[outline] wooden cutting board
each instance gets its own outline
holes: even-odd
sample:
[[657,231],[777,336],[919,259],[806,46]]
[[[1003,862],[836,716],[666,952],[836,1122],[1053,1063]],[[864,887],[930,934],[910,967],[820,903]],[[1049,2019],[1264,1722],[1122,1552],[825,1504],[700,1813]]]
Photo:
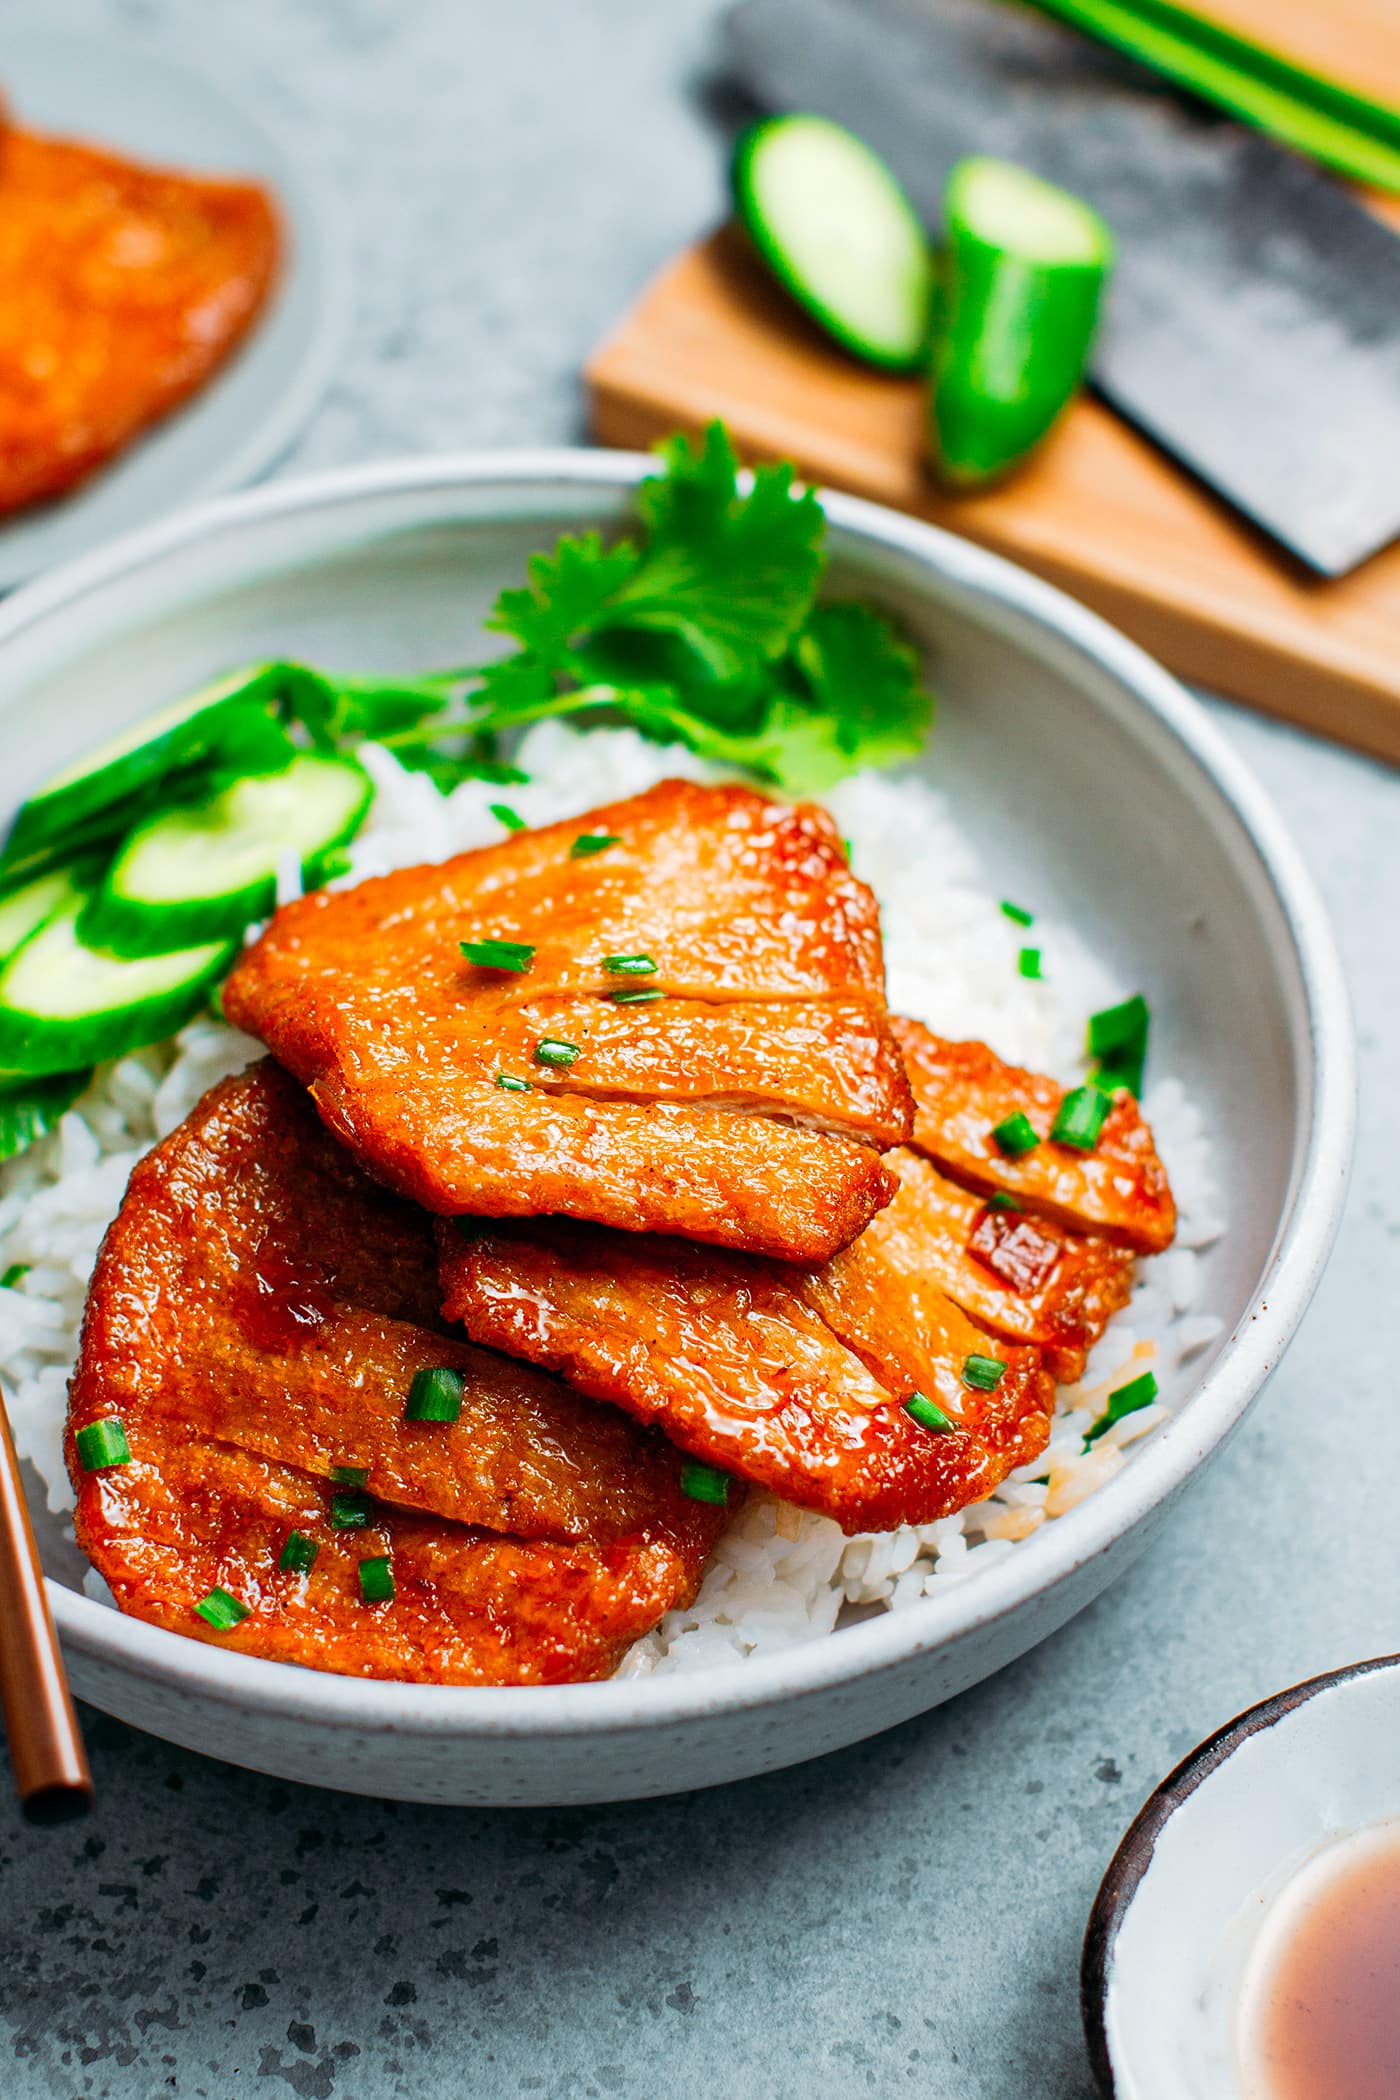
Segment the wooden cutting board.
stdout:
[[[1094,399],[1079,401],[1031,465],[1002,489],[953,498],[934,487],[922,465],[923,405],[920,384],[868,371],[829,344],[775,287],[732,227],[689,249],[662,271],[589,362],[586,374],[593,431],[604,442],[633,448],[721,415],[748,458],[791,457],[806,477],[931,519],[1023,563],[1104,614],[1181,675],[1331,737],[1400,763],[1400,543],[1341,580],[1319,579],[1284,555]],[[1217,14],[1280,43],[1279,20],[1296,15],[1293,52],[1400,100],[1400,9],[1395,0],[1331,0],[1322,10],[1280,0],[1225,0]],[[1400,225],[1395,199],[1380,207]]]

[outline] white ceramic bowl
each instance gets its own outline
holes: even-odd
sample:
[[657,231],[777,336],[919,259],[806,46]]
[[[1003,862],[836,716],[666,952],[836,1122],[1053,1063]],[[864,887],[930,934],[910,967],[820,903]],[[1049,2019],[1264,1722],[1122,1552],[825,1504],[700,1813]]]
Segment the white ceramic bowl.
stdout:
[[[1172,1393],[1179,1410],[1107,1487],[948,1597],[842,1629],[807,1646],[698,1675],[545,1689],[472,1690],[363,1682],[230,1654],[116,1614],[57,1581],[52,1600],[79,1695],[156,1735],[284,1777],[399,1798],[458,1803],[562,1803],[663,1794],[779,1768],[878,1732],[965,1689],[1054,1631],[1128,1565],[1185,1484],[1237,1425],[1285,1347],[1317,1283],[1339,1214],[1351,1142],[1354,1082],[1348,1005],[1330,933],[1309,879],[1265,798],[1190,698],[1143,653],[1063,595],[955,537],[844,496],[828,496],[835,586],[877,595],[927,644],[941,706],[926,765],[994,844],[993,879],[1074,922],[1123,974],[1152,993],[1156,1069],[1178,1074],[1209,1115],[1233,1227],[1205,1259],[1203,1303],[1225,1315],[1229,1331]],[[471,660],[482,610],[557,530],[617,523],[646,460],[621,454],[561,451],[410,461],[273,486],[161,524],[31,585],[0,610],[0,691],[7,750],[6,793],[16,800],[63,761],[232,662],[279,652],[361,669]]]
[[1356,1664],[1295,1686],[1248,1710],[1196,1749],[1155,1791],[1131,1825],[1100,1887],[1086,1938],[1081,1983],[1086,2038],[1100,2094],[1111,2100],[1244,2100],[1263,2090],[1252,2042],[1256,1995],[1281,1938],[1348,1853],[1346,1841],[1383,1827],[1393,1836],[1400,1808],[1395,1746],[1400,1730],[1400,1656]]

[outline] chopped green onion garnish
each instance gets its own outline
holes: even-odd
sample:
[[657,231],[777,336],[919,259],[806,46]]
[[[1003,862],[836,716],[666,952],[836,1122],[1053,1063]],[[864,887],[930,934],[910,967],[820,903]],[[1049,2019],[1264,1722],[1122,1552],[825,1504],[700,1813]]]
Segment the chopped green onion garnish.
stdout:
[[540,1040],[535,1047],[533,1054],[536,1061],[546,1066],[566,1068],[575,1063],[581,1053],[579,1047],[565,1041],[545,1038]]
[[691,1499],[714,1504],[727,1504],[729,1495],[729,1476],[723,1471],[702,1462],[686,1460],[681,1467],[680,1482],[682,1492]]
[[1084,1444],[1086,1449],[1118,1421],[1150,1405],[1157,1397],[1159,1389],[1154,1373],[1148,1371],[1111,1393],[1105,1411],[1085,1435]]
[[413,1376],[403,1416],[408,1421],[454,1422],[460,1417],[464,1394],[464,1381],[460,1372],[448,1367],[433,1367],[418,1370]]
[[0,1277],[0,1288],[14,1289],[30,1271],[33,1265],[26,1263],[13,1263],[7,1267]]
[[1028,927],[1034,923],[1034,914],[1007,900],[1002,900],[1000,907],[1003,914],[1011,921],[1019,926]]
[[985,1208],[991,1212],[1011,1211],[1020,1212],[1025,1208],[1019,1198],[1009,1192],[999,1190],[992,1193],[986,1200]]
[[322,884],[337,879],[350,872],[353,863],[351,854],[345,848],[335,848],[320,858],[317,872],[319,880]]
[[571,844],[569,857],[576,860],[590,857],[599,853],[620,842],[620,836],[596,833],[578,835]]
[[391,1565],[387,1556],[376,1556],[363,1559],[359,1562],[359,1581],[362,1598],[366,1603],[380,1603],[392,1601],[395,1595],[395,1586]]
[[1071,1090],[1062,1100],[1051,1131],[1052,1141],[1089,1152],[1095,1147],[1112,1104],[1112,1097],[1096,1085],[1088,1085]]
[[1100,1011],[1090,1017],[1087,1030],[1087,1051],[1097,1062],[1094,1076],[1099,1084],[1108,1088],[1126,1087],[1136,1096],[1141,1094],[1147,1049],[1150,1015],[1145,999],[1138,994],[1115,1006]]
[[611,974],[629,976],[649,976],[656,973],[658,966],[654,959],[644,954],[616,954],[605,956],[602,960],[602,968]]
[[1026,1115],[1018,1111],[1002,1121],[990,1133],[994,1142],[1004,1154],[1014,1158],[1023,1156],[1036,1148],[1040,1141],[1038,1134]]
[[917,1422],[929,1431],[940,1434],[954,1431],[958,1425],[940,1406],[921,1392],[914,1392],[904,1404],[905,1411]]
[[495,1085],[502,1090],[522,1092],[531,1090],[530,1082],[500,1070],[495,1076]]
[[250,1608],[222,1587],[215,1586],[194,1608],[196,1613],[217,1631],[224,1632],[232,1629],[248,1616]]
[[970,1388],[985,1391],[993,1390],[1000,1382],[1008,1368],[1005,1362],[984,1355],[973,1353],[965,1359],[961,1373],[963,1381]]
[[536,951],[533,945],[494,939],[473,942],[465,941],[459,943],[462,955],[476,967],[515,973],[526,973],[531,967]]
[[330,1505],[330,1521],[333,1527],[339,1529],[365,1528],[370,1524],[372,1513],[369,1497],[361,1491],[347,1490],[332,1495]]
[[528,828],[526,822],[513,808],[503,803],[494,803],[489,806],[489,813],[504,827],[513,833]]
[[306,1573],[312,1568],[320,1549],[319,1542],[294,1528],[289,1534],[279,1557],[278,1566],[284,1572]]
[[131,1462],[131,1453],[123,1422],[114,1416],[87,1425],[75,1433],[75,1445],[77,1456],[84,1470],[91,1472]]
[[1040,980],[1042,974],[1041,967],[1041,949],[1031,947],[1023,947],[1018,954],[1018,971],[1023,978],[1031,980]]
[[354,1488],[364,1488],[367,1484],[370,1469],[346,1466],[332,1466],[329,1476],[332,1482]]
[[661,1001],[665,995],[659,988],[635,987],[619,990],[608,995],[611,1003],[615,1005],[631,1005]]

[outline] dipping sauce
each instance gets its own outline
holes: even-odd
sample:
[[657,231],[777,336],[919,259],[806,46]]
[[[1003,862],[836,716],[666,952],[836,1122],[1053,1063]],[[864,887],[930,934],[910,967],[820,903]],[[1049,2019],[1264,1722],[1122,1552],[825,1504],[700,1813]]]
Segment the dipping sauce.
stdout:
[[1283,1899],[1289,1913],[1258,1982],[1250,2065],[1261,2100],[1396,2100],[1400,2093],[1400,1824],[1386,1823],[1333,1847],[1306,1870],[1291,1902]]

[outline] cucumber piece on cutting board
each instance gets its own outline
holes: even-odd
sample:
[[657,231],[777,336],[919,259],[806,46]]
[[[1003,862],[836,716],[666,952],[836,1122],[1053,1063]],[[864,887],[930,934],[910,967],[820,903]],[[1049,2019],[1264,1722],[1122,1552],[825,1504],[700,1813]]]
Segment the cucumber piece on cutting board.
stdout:
[[286,765],[294,747],[272,711],[283,676],[281,665],[270,663],[239,670],[143,720],[49,780],[19,808],[0,859],[0,876],[36,871],[54,859],[126,828],[134,802],[144,804],[168,777],[202,764],[243,773],[258,773]]
[[277,869],[290,853],[297,857],[304,883],[315,883],[325,857],[356,833],[374,796],[370,778],[357,760],[307,751],[281,771],[235,781],[201,805],[171,810],[144,823],[125,842],[84,912],[80,928],[82,939],[126,957],[152,956],[196,943],[236,937],[250,922],[268,915],[275,905]]
[[850,132],[823,117],[797,114],[762,120],[745,133],[737,146],[732,176],[736,208],[754,244],[780,282],[823,328],[857,356],[888,369],[907,370],[916,367],[926,347],[932,278],[929,242],[913,206],[884,163]]
[[942,478],[955,489],[981,486],[1013,468],[1046,435],[1083,380],[1114,255],[1112,236],[1100,216],[1082,200],[1012,163],[976,156],[955,166],[944,194],[944,235],[935,297],[929,404],[930,458]]
[[231,941],[210,942],[133,962],[87,946],[77,932],[83,901],[75,898],[32,934],[0,969],[0,1066],[31,1074],[66,1074],[161,1039],[177,1030],[201,1008],[213,983],[227,970],[237,949]]

